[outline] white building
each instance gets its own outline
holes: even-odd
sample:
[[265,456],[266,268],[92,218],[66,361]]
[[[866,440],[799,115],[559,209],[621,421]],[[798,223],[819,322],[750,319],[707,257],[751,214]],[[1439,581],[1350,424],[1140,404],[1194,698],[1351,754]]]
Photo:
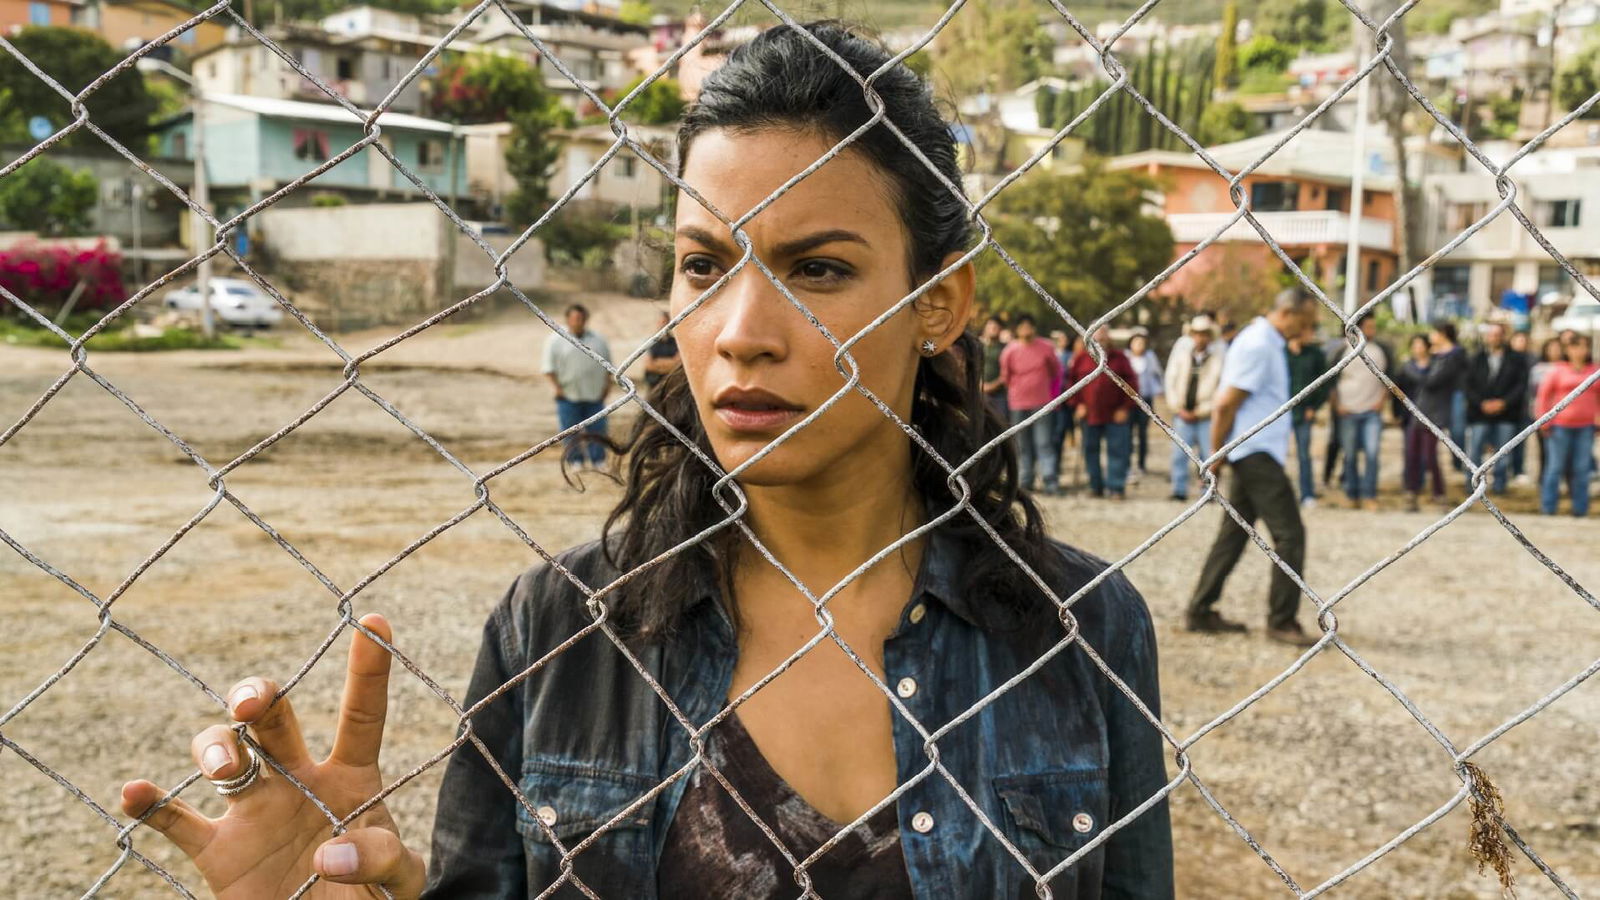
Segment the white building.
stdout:
[[[636,155],[631,149],[625,147],[578,189],[573,198],[577,205],[589,204],[608,210],[619,208],[657,209],[664,204],[671,186],[661,172]],[[516,186],[505,165],[511,134],[510,122],[459,126],[465,142],[468,193],[491,218],[500,218],[505,202]],[[563,147],[552,172],[548,191],[553,198],[559,197],[579,183],[616,140],[608,125],[593,125],[551,132]],[[669,169],[675,168],[675,129],[632,125],[629,132]]]
[[[1432,295],[1434,304],[1463,304],[1478,316],[1497,304],[1505,291],[1533,294],[1544,303],[1566,303],[1572,295],[1571,279],[1507,209],[1476,232],[1433,268]],[[1507,174],[1516,187],[1516,202],[1557,250],[1573,261],[1588,278],[1600,277],[1600,175],[1600,147],[1546,148],[1522,158]],[[1425,187],[1433,247],[1442,247],[1502,202],[1493,178],[1478,162],[1469,159],[1463,172],[1431,176]],[[1484,152],[1498,163],[1510,157],[1519,146],[1509,142],[1484,143]]]
[[[637,71],[629,60],[630,53],[651,43],[648,27],[627,23],[592,2],[555,4],[546,0],[508,0],[507,8],[584,87],[597,94],[620,90],[636,77]],[[577,84],[566,76],[516,25],[496,9],[477,19],[471,37],[477,44],[514,53],[539,65],[546,78],[546,84],[569,107],[584,114],[589,102]],[[589,11],[590,7],[601,8],[601,12]]]

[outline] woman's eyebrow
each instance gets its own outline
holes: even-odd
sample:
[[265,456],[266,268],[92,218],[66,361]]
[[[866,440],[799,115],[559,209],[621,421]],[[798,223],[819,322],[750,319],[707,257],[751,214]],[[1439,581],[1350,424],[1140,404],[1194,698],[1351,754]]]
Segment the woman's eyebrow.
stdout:
[[[870,248],[870,242],[859,233],[845,229],[829,229],[779,243],[773,248],[772,255],[773,259],[785,259],[793,257],[827,244],[839,242],[852,242]],[[683,226],[676,231],[679,236],[692,240],[713,251],[729,255],[742,255],[729,240],[706,229],[694,226]]]

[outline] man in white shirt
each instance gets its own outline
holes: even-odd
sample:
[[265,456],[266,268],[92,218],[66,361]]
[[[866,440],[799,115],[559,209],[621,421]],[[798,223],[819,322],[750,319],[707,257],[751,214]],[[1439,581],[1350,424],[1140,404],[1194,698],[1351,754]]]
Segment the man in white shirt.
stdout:
[[[1278,294],[1269,313],[1256,319],[1232,341],[1224,361],[1218,394],[1213,406],[1211,440],[1219,448],[1261,427],[1226,454],[1226,462],[1232,469],[1226,498],[1248,524],[1264,519],[1276,553],[1296,574],[1304,571],[1305,533],[1294,489],[1285,471],[1291,427],[1287,339],[1314,323],[1318,310],[1315,298],[1293,287]],[[1224,618],[1213,608],[1250,537],[1226,512],[1219,532],[1209,553],[1187,612],[1187,630],[1213,633],[1246,631],[1245,626]],[[1297,646],[1309,646],[1316,641],[1296,620],[1301,591],[1287,573],[1275,566],[1270,583],[1267,637]]]
[[[565,311],[566,326],[572,338],[559,334],[552,334],[545,345],[541,370],[553,386],[560,429],[564,431],[598,414],[603,408],[612,383],[612,375],[574,342],[573,338],[610,364],[611,358],[608,343],[602,335],[587,328],[589,313],[581,304],[572,304]],[[564,462],[599,468],[604,463],[606,449],[603,443],[587,436],[604,437],[607,432],[607,419],[601,416],[583,429],[568,436],[565,441]]]

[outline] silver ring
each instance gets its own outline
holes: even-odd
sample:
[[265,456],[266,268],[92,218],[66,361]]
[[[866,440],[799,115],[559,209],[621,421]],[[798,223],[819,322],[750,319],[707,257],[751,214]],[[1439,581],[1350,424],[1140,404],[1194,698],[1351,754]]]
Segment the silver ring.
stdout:
[[231,779],[209,779],[214,786],[218,794],[224,797],[230,797],[238,794],[252,786],[259,777],[262,766],[261,759],[252,747],[245,744],[244,748],[249,757],[249,761],[245,770],[241,775]]

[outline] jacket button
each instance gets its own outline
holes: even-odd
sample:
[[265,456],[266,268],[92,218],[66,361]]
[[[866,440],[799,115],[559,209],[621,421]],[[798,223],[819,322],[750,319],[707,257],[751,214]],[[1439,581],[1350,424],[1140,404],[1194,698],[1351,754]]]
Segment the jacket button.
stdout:
[[904,677],[897,682],[896,692],[900,698],[907,699],[913,696],[917,690],[917,684],[914,679],[908,677]]
[[547,805],[539,807],[536,811],[537,818],[546,826],[552,826],[558,821],[558,815],[556,811],[553,807]]
[[1073,817],[1072,822],[1072,826],[1074,830],[1080,833],[1088,833],[1094,828],[1094,821],[1091,815],[1080,812]]
[[929,833],[933,828],[935,823],[931,814],[925,811],[917,812],[912,818],[911,821],[912,828],[917,832],[923,834]]
[[917,603],[909,610],[909,621],[913,624],[920,623],[924,618],[926,614],[926,606],[922,603]]

